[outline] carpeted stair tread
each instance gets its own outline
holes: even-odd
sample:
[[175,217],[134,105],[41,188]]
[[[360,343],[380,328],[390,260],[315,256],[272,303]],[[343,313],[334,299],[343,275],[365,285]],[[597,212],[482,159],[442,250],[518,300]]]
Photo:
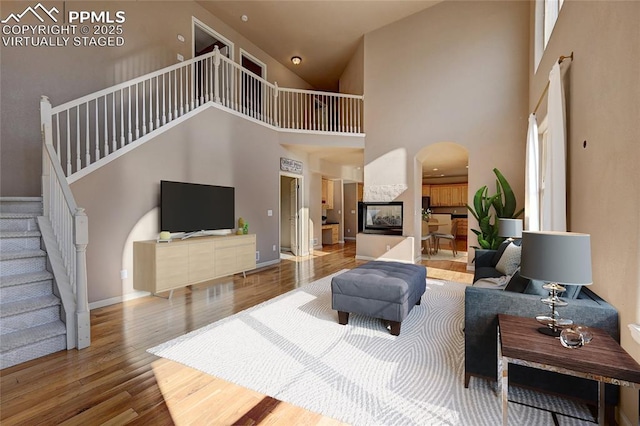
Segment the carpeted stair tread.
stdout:
[[41,197],[37,197],[15,196],[7,196],[5,197],[0,197],[0,202],[36,202],[41,201],[44,199]]
[[46,257],[46,252],[42,250],[28,250],[26,251],[6,251],[0,253],[0,261],[7,260],[23,259],[27,258],[38,257]]
[[0,219],[27,219],[36,218],[41,215],[37,213],[27,213],[29,212],[22,213],[4,212],[0,212]]
[[40,231],[34,230],[30,231],[5,231],[0,234],[0,238],[13,238],[34,237],[40,237],[41,235]]
[[57,321],[49,323],[29,328],[29,329],[18,331],[4,335],[0,341],[0,352],[3,353],[7,352],[25,345],[31,344],[57,336],[66,334],[66,327],[62,321]]
[[44,296],[32,298],[11,302],[1,304],[0,314],[0,318],[3,318],[23,313],[58,305],[60,305],[60,299],[52,294]]
[[41,271],[29,273],[11,275],[2,277],[0,281],[0,287],[8,287],[31,283],[34,282],[39,282],[48,280],[53,279],[53,275],[48,271],[44,270],[46,271]]

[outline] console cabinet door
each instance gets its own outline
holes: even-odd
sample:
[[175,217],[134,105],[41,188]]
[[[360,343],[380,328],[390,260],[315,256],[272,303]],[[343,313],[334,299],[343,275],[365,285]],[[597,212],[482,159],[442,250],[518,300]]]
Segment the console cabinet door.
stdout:
[[206,241],[195,243],[189,245],[189,255],[188,259],[189,267],[189,282],[194,283],[213,279],[217,275],[215,274],[214,249],[215,246],[213,241]]
[[166,244],[157,246],[155,263],[156,271],[156,292],[159,292],[187,285],[189,281],[188,276],[188,261],[187,263],[189,245],[177,245],[171,246],[171,242]]

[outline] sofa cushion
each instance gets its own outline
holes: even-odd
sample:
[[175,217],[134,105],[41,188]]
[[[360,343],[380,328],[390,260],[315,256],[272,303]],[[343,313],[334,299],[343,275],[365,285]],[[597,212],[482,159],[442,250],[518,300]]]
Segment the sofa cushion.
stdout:
[[520,268],[518,268],[512,277],[507,285],[504,290],[506,291],[510,291],[519,293],[523,293],[530,281],[528,278],[525,278],[520,275]]
[[[526,294],[533,294],[537,295],[546,296],[549,294],[549,291],[543,288],[544,282],[537,280],[531,280],[530,284],[527,287],[524,292]],[[576,299],[580,293],[582,289],[582,285],[564,285],[566,291],[558,295],[562,298],[569,299]]]
[[474,282],[480,279],[487,278],[501,277],[503,274],[499,272],[493,267],[476,267],[475,271],[474,272]]
[[521,247],[517,246],[512,243],[508,244],[498,262],[496,265],[496,270],[506,275],[512,276],[518,268],[520,264],[521,254]]

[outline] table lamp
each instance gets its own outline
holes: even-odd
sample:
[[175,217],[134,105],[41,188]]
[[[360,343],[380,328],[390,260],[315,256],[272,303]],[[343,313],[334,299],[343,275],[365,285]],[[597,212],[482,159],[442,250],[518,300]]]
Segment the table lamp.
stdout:
[[498,223],[499,229],[498,236],[507,238],[512,241],[514,239],[520,239],[522,236],[523,224],[522,219],[513,219],[499,218]]
[[568,303],[559,298],[558,294],[567,290],[561,284],[576,285],[592,285],[590,238],[589,234],[566,232],[536,232],[524,231],[522,235],[521,270],[520,275],[529,279],[545,281],[543,288],[549,291],[549,296],[540,300],[550,308],[550,313],[537,316],[536,320],[546,326],[538,329],[541,333],[556,337],[560,335],[560,327],[573,324],[571,320],[562,319],[555,308],[564,306]]

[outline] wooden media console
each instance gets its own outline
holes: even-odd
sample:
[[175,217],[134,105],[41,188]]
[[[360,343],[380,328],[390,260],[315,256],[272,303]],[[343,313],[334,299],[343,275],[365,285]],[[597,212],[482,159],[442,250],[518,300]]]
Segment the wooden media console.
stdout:
[[221,277],[251,270],[256,268],[256,237],[254,233],[245,235],[231,235],[198,237],[168,242],[159,242],[155,240],[141,241],[134,242],[134,288],[138,290],[147,291],[155,294],[176,289]]

